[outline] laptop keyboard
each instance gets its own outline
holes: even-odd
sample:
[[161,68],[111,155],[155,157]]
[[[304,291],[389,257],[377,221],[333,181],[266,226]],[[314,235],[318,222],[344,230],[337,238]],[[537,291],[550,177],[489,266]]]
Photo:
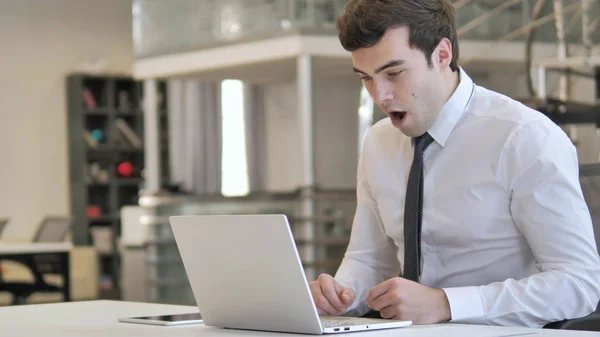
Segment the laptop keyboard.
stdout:
[[321,320],[321,323],[324,328],[336,327],[343,326],[351,326],[360,325],[363,323],[350,320]]

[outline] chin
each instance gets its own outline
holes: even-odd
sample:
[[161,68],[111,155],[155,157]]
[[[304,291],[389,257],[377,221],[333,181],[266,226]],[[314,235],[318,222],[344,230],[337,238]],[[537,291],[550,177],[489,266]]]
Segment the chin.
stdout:
[[417,137],[423,134],[425,133],[423,132],[419,132],[419,131],[414,129],[414,128],[401,127],[397,127],[402,133],[408,137],[415,138],[413,137]]

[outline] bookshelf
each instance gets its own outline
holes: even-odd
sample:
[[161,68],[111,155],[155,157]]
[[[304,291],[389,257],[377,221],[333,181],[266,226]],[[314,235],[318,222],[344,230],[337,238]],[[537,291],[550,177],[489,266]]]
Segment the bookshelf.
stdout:
[[[127,77],[74,74],[67,77],[68,133],[69,145],[71,209],[74,218],[72,231],[73,243],[77,245],[94,245],[98,250],[100,258],[99,284],[101,293],[119,294],[120,260],[117,244],[117,239],[121,233],[120,209],[126,205],[138,205],[139,190],[144,187],[143,171],[144,159],[143,136],[143,84]],[[158,100],[160,115],[160,126],[163,140],[161,152],[163,181],[168,181],[163,177],[168,177],[168,128],[166,90],[166,82],[158,82]]]

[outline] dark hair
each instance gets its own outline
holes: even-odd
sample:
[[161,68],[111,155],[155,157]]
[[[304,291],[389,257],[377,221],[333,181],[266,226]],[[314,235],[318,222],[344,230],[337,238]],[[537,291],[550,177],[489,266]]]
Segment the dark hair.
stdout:
[[432,64],[431,55],[442,38],[448,38],[452,45],[453,58],[449,66],[455,72],[458,68],[457,62],[459,57],[459,51],[454,17],[455,13],[453,5],[447,0],[350,0],[346,6],[345,11],[337,20],[337,27],[341,44],[347,51],[354,51],[360,48],[367,48],[376,44],[382,37],[388,29],[406,26],[409,30],[409,43],[411,47],[415,47],[424,53],[431,68]]

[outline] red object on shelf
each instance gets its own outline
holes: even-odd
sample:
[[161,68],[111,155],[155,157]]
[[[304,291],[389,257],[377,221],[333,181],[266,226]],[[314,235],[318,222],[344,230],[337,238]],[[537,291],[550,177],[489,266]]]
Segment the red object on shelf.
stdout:
[[88,109],[93,110],[97,108],[97,105],[94,97],[92,93],[89,89],[85,88],[83,92],[83,96],[88,108]]
[[117,171],[120,176],[127,177],[131,177],[133,174],[133,166],[131,162],[127,161],[120,163],[117,167]]
[[87,208],[87,217],[90,218],[97,218],[102,216],[102,212],[101,207],[94,205],[89,205]]

